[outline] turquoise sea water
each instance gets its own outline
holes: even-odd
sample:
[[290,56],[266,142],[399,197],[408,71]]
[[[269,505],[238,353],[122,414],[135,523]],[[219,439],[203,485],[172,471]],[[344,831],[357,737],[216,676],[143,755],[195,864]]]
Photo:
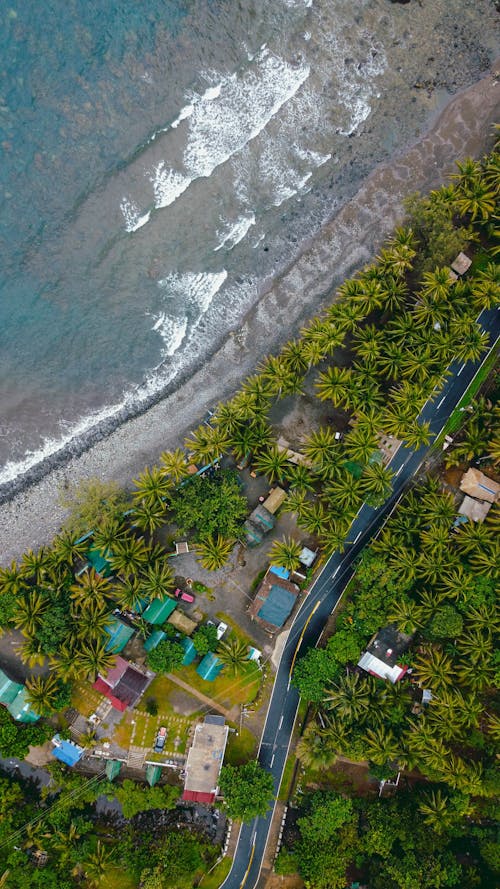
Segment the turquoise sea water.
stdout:
[[[0,10],[0,487],[37,465],[64,444],[84,437],[137,411],[200,362],[257,298],[260,284],[292,258],[299,246],[351,193],[370,169],[418,132],[435,109],[432,100],[411,90],[426,52],[444,72],[448,49],[436,42],[418,6],[409,12],[384,0],[353,3],[342,0],[152,0],[44,0],[43,4],[12,0]],[[446,0],[437,1],[431,12],[445,33],[458,18],[467,37],[461,63],[462,84],[472,81],[495,51],[485,26],[494,10],[489,0],[458,0],[452,17]],[[444,81],[451,90],[462,85],[452,71]]]

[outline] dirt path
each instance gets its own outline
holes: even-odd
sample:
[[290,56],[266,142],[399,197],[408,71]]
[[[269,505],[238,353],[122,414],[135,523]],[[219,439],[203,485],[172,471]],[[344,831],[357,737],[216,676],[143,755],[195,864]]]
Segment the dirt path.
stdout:
[[175,684],[211,708],[216,710],[226,717],[225,718],[232,722],[237,722],[239,718],[239,708],[235,706],[230,711],[222,705],[191,686],[174,674],[167,674],[167,678]]

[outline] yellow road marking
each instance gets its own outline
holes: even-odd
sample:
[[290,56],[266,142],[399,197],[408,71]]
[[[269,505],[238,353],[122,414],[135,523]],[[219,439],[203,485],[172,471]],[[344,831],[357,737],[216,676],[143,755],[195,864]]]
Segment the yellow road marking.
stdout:
[[251,853],[248,866],[242,881],[240,885],[240,889],[244,886],[248,877],[249,873],[252,863],[255,851],[255,836],[254,836]]
[[291,677],[294,667],[297,654],[304,636],[306,630],[313,616],[320,604],[320,600],[319,599],[306,621],[297,643],[289,672],[289,676]]

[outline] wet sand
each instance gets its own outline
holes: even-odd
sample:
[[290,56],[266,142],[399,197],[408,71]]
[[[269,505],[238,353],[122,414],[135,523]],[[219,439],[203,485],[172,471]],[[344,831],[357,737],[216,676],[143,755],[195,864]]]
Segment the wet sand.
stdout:
[[217,402],[230,396],[261,359],[297,333],[301,325],[330,301],[333,290],[342,280],[371,259],[384,239],[402,217],[402,199],[416,189],[425,192],[442,183],[453,168],[455,159],[469,155],[479,156],[491,147],[491,124],[500,121],[500,64],[498,60],[486,77],[451,99],[432,124],[413,146],[393,157],[389,162],[377,166],[354,197],[315,236],[303,245],[299,258],[276,279],[269,281],[257,306],[250,311],[239,328],[231,334],[223,345],[187,382],[142,415],[127,422],[80,456],[72,459],[0,506],[0,565],[19,557],[27,548],[49,543],[64,519],[64,512],[57,504],[58,491],[67,480],[74,482],[89,476],[115,480],[126,487],[143,468],[156,462],[161,451],[182,444],[185,436]]

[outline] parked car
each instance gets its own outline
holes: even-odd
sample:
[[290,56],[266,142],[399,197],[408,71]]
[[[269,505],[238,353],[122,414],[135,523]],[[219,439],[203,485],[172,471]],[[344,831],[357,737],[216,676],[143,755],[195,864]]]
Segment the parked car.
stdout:
[[178,587],[174,592],[174,596],[186,602],[190,603],[194,603],[195,597],[193,594],[183,591]]
[[228,625],[224,622],[220,622],[217,626],[217,639],[220,640],[224,635],[228,628]]
[[167,735],[167,731],[166,727],[161,726],[159,730],[156,737],[154,747],[154,752],[162,752],[164,748]]

